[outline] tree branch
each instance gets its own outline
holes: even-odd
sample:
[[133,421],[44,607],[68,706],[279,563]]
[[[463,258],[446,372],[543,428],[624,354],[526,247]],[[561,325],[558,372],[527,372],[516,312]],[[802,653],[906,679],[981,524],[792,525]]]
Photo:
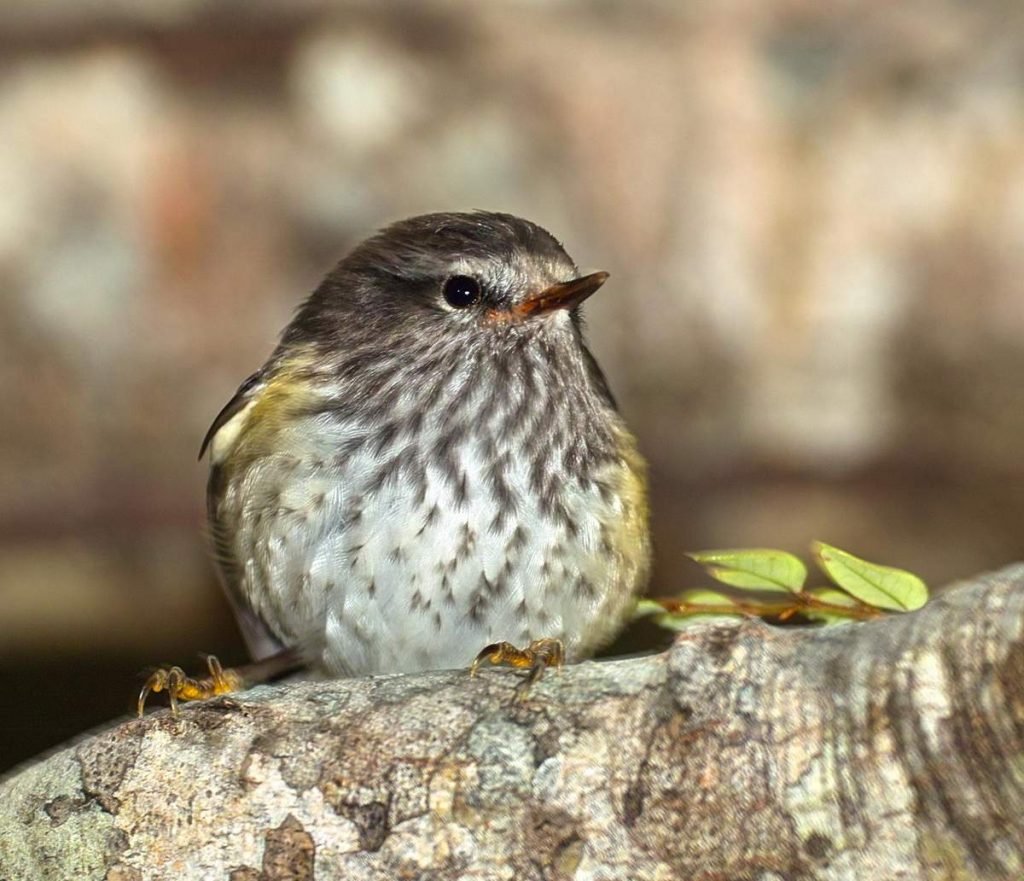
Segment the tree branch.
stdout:
[[918,613],[828,629],[772,628],[752,619],[697,623],[660,656],[578,665],[537,684],[524,704],[515,701],[516,672],[490,669],[474,680],[462,672],[282,685],[187,707],[177,720],[164,711],[95,734],[0,783],[0,879],[232,879],[607,879],[1006,879],[1024,876],[1024,564],[950,589]]

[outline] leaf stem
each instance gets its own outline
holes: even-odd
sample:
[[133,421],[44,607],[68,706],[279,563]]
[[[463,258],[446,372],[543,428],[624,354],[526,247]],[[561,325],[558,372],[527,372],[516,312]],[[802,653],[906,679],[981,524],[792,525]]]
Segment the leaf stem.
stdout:
[[741,614],[752,617],[765,618],[777,618],[784,621],[799,613],[809,610],[819,611],[860,621],[876,619],[885,615],[884,611],[857,600],[851,605],[830,603],[803,591],[790,594],[787,600],[779,603],[738,600],[732,603],[697,603],[671,598],[649,598],[670,614],[683,616],[702,614]]

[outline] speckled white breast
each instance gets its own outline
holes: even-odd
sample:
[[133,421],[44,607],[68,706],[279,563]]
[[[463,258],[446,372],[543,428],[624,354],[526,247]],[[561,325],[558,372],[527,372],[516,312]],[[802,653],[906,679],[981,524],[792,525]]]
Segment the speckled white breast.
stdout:
[[[364,427],[310,417],[291,426],[275,445],[290,452],[263,456],[232,477],[218,506],[219,516],[244,525],[234,533],[232,553],[239,562],[240,593],[286,645],[299,645],[328,673],[353,675],[466,666],[486,644],[505,639],[518,645],[543,636],[563,639],[569,659],[589,653],[620,625],[647,573],[646,514],[637,512],[631,488],[640,481],[628,456],[603,466],[594,481],[561,481],[542,504],[517,440],[494,435],[495,425],[468,433],[439,460],[437,444],[442,423],[411,438],[387,438]],[[550,517],[551,499],[556,500],[561,517]],[[641,516],[640,529],[622,527]],[[557,446],[545,455],[560,456],[563,450]]]

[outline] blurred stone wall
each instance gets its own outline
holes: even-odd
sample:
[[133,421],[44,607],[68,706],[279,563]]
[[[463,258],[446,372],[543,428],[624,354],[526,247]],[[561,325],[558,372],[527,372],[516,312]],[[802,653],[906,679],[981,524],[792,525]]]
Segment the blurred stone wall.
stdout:
[[[0,10],[0,673],[6,677],[8,752],[0,739],[0,769],[28,750],[11,731],[38,745],[130,706],[136,663],[189,660],[199,648],[241,658],[201,537],[205,466],[195,462],[200,437],[239,381],[262,362],[295,304],[351,245],[385,222],[422,211],[481,207],[520,213],[550,228],[584,268],[610,270],[613,281],[587,306],[591,342],[651,463],[660,594],[688,585],[684,549],[758,544],[802,551],[817,537],[944,582],[1024,555],[1024,8],[1011,0],[966,3],[657,2],[263,2],[7,0]],[[82,705],[58,726],[53,706]]]

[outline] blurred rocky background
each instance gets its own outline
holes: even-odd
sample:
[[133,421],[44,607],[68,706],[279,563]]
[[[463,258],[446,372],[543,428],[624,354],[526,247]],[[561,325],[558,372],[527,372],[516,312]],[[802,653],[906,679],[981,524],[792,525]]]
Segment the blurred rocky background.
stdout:
[[213,575],[202,533],[205,464],[196,463],[199,439],[239,381],[262,362],[296,303],[352,244],[386,221],[429,210],[482,207],[520,213],[554,230],[584,269],[608,269],[613,281],[588,306],[590,340],[651,463],[659,595],[694,584],[684,549],[761,545],[803,552],[814,537],[920,573],[936,585],[1024,556],[1024,7],[1012,0],[817,3],[806,0],[386,3],[303,0],[5,0],[0,22],[0,769],[131,707],[144,665],[168,661],[199,666],[199,649],[238,663],[245,657]]

